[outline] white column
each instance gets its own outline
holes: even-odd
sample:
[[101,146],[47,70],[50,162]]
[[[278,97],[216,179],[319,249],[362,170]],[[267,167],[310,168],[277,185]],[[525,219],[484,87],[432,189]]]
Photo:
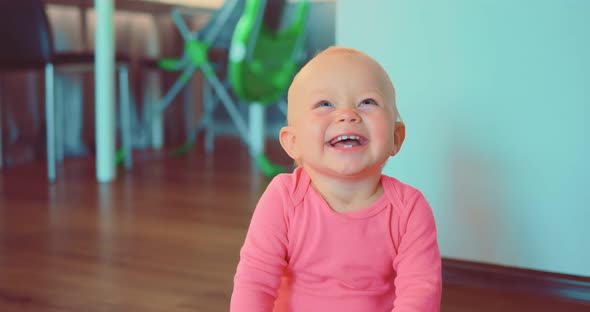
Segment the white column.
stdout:
[[[144,106],[143,110],[147,115],[148,120],[152,120],[149,123],[149,128],[152,148],[157,149],[162,149],[164,142],[164,132],[163,113],[159,114],[153,114],[152,112],[160,104],[161,96],[161,79],[159,70],[155,70],[147,73],[146,84],[143,88],[148,93],[144,98]],[[161,53],[160,48],[160,39],[157,19],[160,15],[151,15],[150,22],[147,40],[146,52],[150,57],[159,58]]]
[[251,103],[249,106],[249,112],[250,148],[250,152],[252,156],[256,156],[264,152],[265,146],[265,108],[262,104],[258,103]]
[[96,126],[95,130],[96,142],[96,174],[99,182],[111,182],[115,177],[115,126],[114,63],[114,43],[113,20],[114,0],[94,0],[96,15],[95,56],[95,118]]

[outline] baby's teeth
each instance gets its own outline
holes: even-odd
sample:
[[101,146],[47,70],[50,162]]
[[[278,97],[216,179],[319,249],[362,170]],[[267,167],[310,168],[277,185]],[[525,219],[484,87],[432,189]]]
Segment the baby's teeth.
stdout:
[[360,140],[360,136],[350,136],[342,135],[344,136],[339,136],[336,141],[337,142],[349,139],[354,140]]

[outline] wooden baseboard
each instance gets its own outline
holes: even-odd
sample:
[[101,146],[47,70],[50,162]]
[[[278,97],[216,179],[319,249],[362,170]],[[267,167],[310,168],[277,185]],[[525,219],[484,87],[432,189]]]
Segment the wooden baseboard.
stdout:
[[590,304],[590,277],[585,277],[510,267],[447,258],[443,258],[442,263],[443,284],[467,286],[469,287],[492,288],[515,292],[527,293],[536,295],[557,297],[566,300],[579,302]]

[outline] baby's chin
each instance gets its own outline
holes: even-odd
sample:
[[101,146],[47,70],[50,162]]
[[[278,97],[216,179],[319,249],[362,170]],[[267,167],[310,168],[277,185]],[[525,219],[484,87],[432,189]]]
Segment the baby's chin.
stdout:
[[329,166],[321,168],[313,168],[312,170],[318,175],[328,178],[339,179],[345,181],[353,181],[366,179],[372,177],[380,177],[382,168],[383,168],[384,164],[373,166],[352,166],[348,165],[334,166]]

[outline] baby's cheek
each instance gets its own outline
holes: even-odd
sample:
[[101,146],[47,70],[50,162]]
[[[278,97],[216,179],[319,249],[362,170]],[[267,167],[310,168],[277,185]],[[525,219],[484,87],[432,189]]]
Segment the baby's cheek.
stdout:
[[387,142],[388,141],[389,141],[393,142],[394,132],[394,128],[393,123],[388,120],[384,119],[383,119],[381,120],[380,120],[374,124],[374,129],[373,133],[374,139]]

